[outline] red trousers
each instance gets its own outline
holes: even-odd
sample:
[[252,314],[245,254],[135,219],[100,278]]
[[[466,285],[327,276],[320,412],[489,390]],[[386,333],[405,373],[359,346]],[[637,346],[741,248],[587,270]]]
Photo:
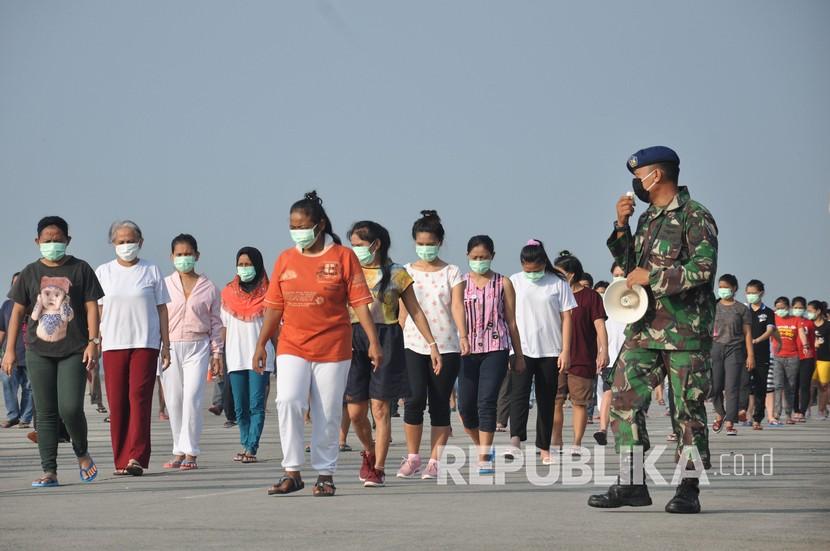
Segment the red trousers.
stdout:
[[148,468],[151,451],[151,414],[159,351],[155,349],[143,348],[107,351],[103,352],[105,382],[110,413],[110,429],[115,468],[124,470],[131,459],[140,463],[143,468]]

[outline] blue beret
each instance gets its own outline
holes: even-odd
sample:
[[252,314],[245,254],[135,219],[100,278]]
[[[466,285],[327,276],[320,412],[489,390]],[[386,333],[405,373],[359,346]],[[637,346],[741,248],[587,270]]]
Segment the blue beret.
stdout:
[[629,171],[633,174],[635,169],[644,166],[662,163],[666,163],[679,165],[679,158],[676,152],[670,148],[663,146],[655,146],[642,149],[630,156],[626,164]]

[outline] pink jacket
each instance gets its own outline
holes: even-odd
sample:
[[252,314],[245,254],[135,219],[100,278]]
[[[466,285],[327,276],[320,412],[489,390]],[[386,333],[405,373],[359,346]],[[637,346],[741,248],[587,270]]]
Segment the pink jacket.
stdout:
[[200,275],[189,297],[185,298],[180,276],[177,271],[164,279],[171,299],[167,306],[169,322],[169,333],[171,342],[191,342],[209,338],[211,342],[211,349],[213,354],[222,353],[223,347],[220,294],[215,285],[204,275]]

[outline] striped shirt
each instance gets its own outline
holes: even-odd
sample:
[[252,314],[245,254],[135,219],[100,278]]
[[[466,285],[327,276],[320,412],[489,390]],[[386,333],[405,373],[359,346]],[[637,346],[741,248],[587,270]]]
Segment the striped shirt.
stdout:
[[472,274],[468,273],[464,276],[466,284],[464,299],[467,327],[471,353],[478,354],[504,350],[509,350],[511,345],[505,315],[504,288],[504,276],[497,274],[482,288],[477,287],[472,278]]

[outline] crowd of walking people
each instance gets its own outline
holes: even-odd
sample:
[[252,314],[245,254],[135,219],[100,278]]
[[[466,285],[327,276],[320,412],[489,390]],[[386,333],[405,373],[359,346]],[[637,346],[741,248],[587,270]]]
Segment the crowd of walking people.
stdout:
[[[93,482],[100,470],[89,454],[84,403],[88,380],[99,383],[93,402],[109,419],[114,474],[138,477],[151,467],[151,422],[156,381],[163,392],[160,415],[169,422],[172,444],[162,469],[198,470],[207,378],[222,382],[224,390],[209,406],[214,414],[227,413],[229,426],[238,426],[240,447],[232,461],[256,463],[273,376],[284,474],[267,492],[273,496],[304,489],[302,470],[306,461],[305,424],[311,420],[310,463],[317,475],[312,494],[332,497],[344,422],[348,420],[362,448],[359,478],[368,488],[385,485],[392,418],[401,399],[407,451],[395,473],[398,478],[436,479],[443,447],[450,437],[454,391],[463,428],[479,452],[477,469],[482,476],[495,473],[494,433],[509,430],[508,459],[522,454],[531,407],[537,408],[535,445],[544,464],[554,464],[561,453],[581,454],[588,425],[598,424],[593,436],[599,445],[607,444],[613,368],[623,345],[625,326],[608,318],[601,298],[610,281],[593,281],[578,258],[566,250],[552,257],[537,238],[503,254],[519,257],[516,274],[502,275],[491,270],[497,247],[488,235],[474,235],[466,246],[468,266],[458,267],[440,258],[446,232],[436,211],[424,210],[411,229],[416,260],[402,265],[390,258],[391,235],[378,221],[358,221],[347,231],[348,246],[342,243],[316,192],[291,205],[289,231],[295,246],[279,255],[269,276],[260,250],[246,245],[235,254],[235,277],[221,289],[197,270],[200,254],[196,238],[180,233],[171,241],[170,273],[140,255],[144,242],[140,226],[129,220],[114,222],[108,232],[115,258],[95,268],[66,252],[72,238],[66,221],[56,215],[43,218],[36,227],[40,258],[13,276],[9,297],[0,310],[4,399],[8,417],[2,428],[35,426],[43,473],[31,484],[36,487],[57,486],[58,441],[72,442],[82,482]],[[827,418],[830,387],[830,343],[826,302],[779,296],[768,307],[763,282],[753,278],[741,288],[736,277],[726,273],[719,278],[711,355],[711,397],[716,414],[710,430],[736,436],[741,425],[759,430]],[[567,450],[563,437],[565,407],[570,407],[574,438]],[[660,382],[653,387],[659,402],[673,399]],[[612,281],[625,278],[626,271],[615,262],[609,274]],[[100,397],[99,360],[103,365],[107,407]],[[427,453],[421,456],[426,411],[429,419]]]

